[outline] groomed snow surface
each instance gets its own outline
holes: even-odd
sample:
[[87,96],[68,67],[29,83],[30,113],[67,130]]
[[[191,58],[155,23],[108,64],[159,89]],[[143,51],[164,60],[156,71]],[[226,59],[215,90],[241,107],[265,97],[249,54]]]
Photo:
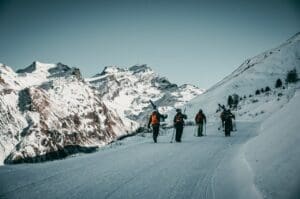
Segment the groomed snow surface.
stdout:
[[70,158],[64,160],[35,164],[10,165],[0,167],[0,198],[134,198],[280,198],[299,198],[299,175],[300,162],[298,156],[300,151],[298,146],[300,139],[299,131],[300,125],[298,121],[300,101],[300,94],[298,90],[292,100],[262,123],[250,122],[237,122],[238,131],[234,132],[232,137],[224,137],[223,132],[217,130],[218,123],[207,123],[207,136],[201,137],[194,137],[195,127],[185,127],[182,143],[170,143],[172,129],[167,132],[162,131],[157,144],[153,143],[150,135],[132,137],[114,144],[92,154]]
[[[215,125],[207,125],[207,137],[193,137],[194,127],[186,127],[182,143],[170,143],[172,130],[164,136],[159,137],[159,143],[154,144],[149,136],[130,138],[127,146],[127,141],[123,141],[117,146],[88,155],[80,156],[59,161],[55,161],[39,164],[4,166],[0,168],[1,184],[0,197],[7,198],[121,198],[209,198],[223,198],[224,188],[238,190],[240,181],[232,181],[226,186],[221,185],[230,179],[217,178],[223,175],[230,177],[234,172],[234,168],[230,168],[231,173],[220,172],[222,168],[228,168],[233,157],[238,154],[238,150],[252,135],[253,124],[249,123],[239,124],[242,131],[229,138],[225,138],[223,134],[215,129]],[[250,192],[249,198],[257,198],[257,193]],[[251,179],[246,178],[245,183],[251,185]],[[235,192],[229,192],[227,196],[235,196]],[[216,175],[217,171],[221,174]]]

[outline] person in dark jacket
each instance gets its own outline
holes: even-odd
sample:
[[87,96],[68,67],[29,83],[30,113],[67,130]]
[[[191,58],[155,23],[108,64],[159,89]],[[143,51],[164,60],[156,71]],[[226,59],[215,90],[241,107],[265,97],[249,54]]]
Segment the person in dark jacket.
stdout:
[[152,125],[153,133],[153,139],[156,144],[157,142],[157,138],[159,134],[160,122],[161,119],[166,119],[164,118],[168,117],[161,114],[156,110],[154,110],[151,115],[149,119],[148,126],[149,129],[151,124]]
[[174,126],[176,129],[176,134],[175,138],[176,142],[181,142],[182,132],[183,134],[184,123],[184,119],[187,119],[187,116],[181,112],[181,109],[176,109],[177,114],[175,116],[173,122],[174,122]]
[[195,117],[195,122],[197,126],[198,124],[197,136],[203,136],[203,130],[204,122],[206,125],[206,117],[201,108],[198,113],[197,113]]
[[228,110],[225,109],[221,114],[220,118],[221,116],[222,125],[224,132],[228,127],[229,131],[233,131],[232,119],[235,119],[235,115],[230,112],[232,111]]

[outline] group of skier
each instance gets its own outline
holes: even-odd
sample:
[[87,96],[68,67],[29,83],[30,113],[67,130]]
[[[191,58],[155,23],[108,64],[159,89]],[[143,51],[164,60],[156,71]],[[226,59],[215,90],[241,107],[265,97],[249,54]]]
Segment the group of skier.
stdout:
[[[184,120],[187,119],[187,116],[184,112],[183,114],[181,109],[176,109],[176,114],[173,119],[174,131],[173,134],[171,142],[172,142],[175,132],[175,141],[177,142],[181,142],[181,140],[185,123]],[[163,115],[159,113],[159,112],[156,108],[152,113],[149,119],[148,126],[149,129],[151,125],[152,126],[153,132],[153,140],[156,144],[157,142],[157,138],[159,134],[160,125],[160,121],[162,121],[167,118],[167,115]],[[233,130],[233,126],[232,119],[235,119],[235,116],[231,113],[229,109],[228,110],[223,106],[222,105],[223,110],[220,116],[220,117],[225,134],[225,136],[230,136],[230,132]],[[197,127],[197,129],[196,136],[201,137],[199,136],[204,136],[206,133],[206,131],[204,135],[204,127],[206,130],[206,117],[202,110],[201,108],[196,115],[195,118],[195,123]]]

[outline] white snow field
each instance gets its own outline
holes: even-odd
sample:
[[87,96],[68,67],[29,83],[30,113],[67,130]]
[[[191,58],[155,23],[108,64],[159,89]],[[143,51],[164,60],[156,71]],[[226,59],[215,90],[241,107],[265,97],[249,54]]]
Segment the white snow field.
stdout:
[[[106,149],[92,154],[43,163],[2,166],[0,172],[1,179],[0,198],[127,198],[226,198],[238,198],[242,196],[246,198],[259,198],[260,194],[254,186],[251,170],[242,161],[235,162],[240,155],[239,151],[254,134],[256,125],[247,122],[238,124],[240,130],[228,139],[217,129],[215,124],[208,124],[206,137],[193,137],[194,127],[185,127],[182,143],[170,143],[172,131],[159,138],[159,143],[154,144],[150,136],[142,137],[137,136],[121,142],[118,146]],[[236,175],[237,167],[243,175]],[[247,186],[243,190],[241,186]],[[231,178],[222,178],[226,176]]]

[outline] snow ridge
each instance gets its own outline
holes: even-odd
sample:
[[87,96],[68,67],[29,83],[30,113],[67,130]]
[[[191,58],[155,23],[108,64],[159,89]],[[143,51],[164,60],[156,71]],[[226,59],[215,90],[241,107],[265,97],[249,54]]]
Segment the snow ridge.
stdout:
[[[192,100],[187,105],[187,112],[192,118],[199,108],[203,108],[211,120],[219,120],[218,104],[227,104],[228,95],[238,95],[239,104],[236,110],[233,110],[240,120],[251,120],[255,119],[260,120],[266,117],[286,103],[293,97],[295,90],[293,85],[284,83],[283,87],[276,89],[275,84],[278,79],[285,83],[288,72],[294,69],[299,73],[300,69],[300,35],[299,33],[278,47],[265,52],[245,61],[244,63],[229,75],[209,89],[206,92]],[[266,87],[270,87],[270,91],[264,92]],[[256,94],[256,90],[262,91],[261,94]]]

